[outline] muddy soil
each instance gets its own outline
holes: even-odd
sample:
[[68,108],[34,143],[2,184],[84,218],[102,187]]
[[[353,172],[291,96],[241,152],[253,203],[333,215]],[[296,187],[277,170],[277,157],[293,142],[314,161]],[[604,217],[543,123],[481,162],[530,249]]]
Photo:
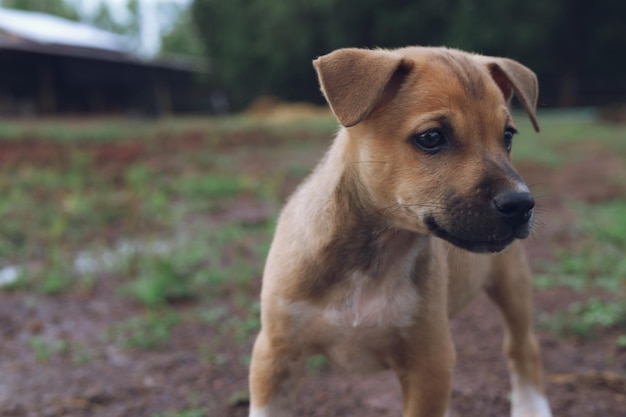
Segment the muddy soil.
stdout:
[[[52,296],[21,292],[0,292],[0,415],[8,417],[120,417],[181,416],[242,417],[247,415],[247,365],[242,359],[251,351],[252,337],[242,340],[219,338],[215,327],[200,320],[186,320],[175,327],[167,343],[156,350],[124,349],[106,336],[114,324],[145,312],[141,306],[121,296],[117,289],[124,277],[103,273],[89,292],[73,291]],[[589,339],[566,337],[538,329],[547,376],[547,392],[556,417],[626,417],[626,351],[616,346],[617,331],[605,331]],[[521,164],[520,169],[529,183],[542,190],[537,204],[541,225],[526,243],[531,260],[551,258],[558,248],[567,247],[574,216],[563,202],[570,198],[594,202],[626,196],[626,184],[623,180],[624,162],[605,153],[588,154],[557,169],[533,164]],[[509,415],[509,383],[505,360],[501,354],[502,330],[498,315],[485,296],[480,296],[453,321],[452,329],[458,355],[453,391],[452,417],[484,417]],[[335,417],[399,417],[401,408],[399,387],[393,376],[387,373],[365,377],[343,374],[324,366],[309,373],[299,391],[297,415]],[[590,295],[566,289],[536,291],[536,311],[541,314],[554,312]],[[48,145],[36,145],[28,152],[17,144],[0,147],[1,161],[16,163],[33,162],[33,158],[63,158],[63,151]],[[130,163],[142,157],[142,146],[129,144],[85,149],[95,154],[99,163]],[[61,346],[46,358],[38,357],[32,340],[70,340],[70,348]],[[243,199],[230,212],[254,213],[260,207]],[[176,152],[176,143],[186,148],[203,145],[190,140],[169,143],[168,152]],[[203,308],[197,304],[181,302],[174,307],[181,312]],[[260,284],[260,275],[247,294],[251,301],[256,300]],[[270,160],[256,162],[272,166]],[[288,183],[286,193],[295,185]],[[310,158],[311,165],[319,154]]]

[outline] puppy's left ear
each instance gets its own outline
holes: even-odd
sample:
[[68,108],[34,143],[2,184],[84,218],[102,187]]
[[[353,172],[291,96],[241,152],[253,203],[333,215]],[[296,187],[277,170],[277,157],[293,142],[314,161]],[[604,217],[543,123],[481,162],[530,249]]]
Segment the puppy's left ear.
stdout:
[[536,109],[538,98],[538,81],[534,72],[523,65],[513,60],[505,58],[481,57],[486,64],[492,77],[502,92],[508,102],[514,93],[527,113],[536,131],[540,130],[536,114]]

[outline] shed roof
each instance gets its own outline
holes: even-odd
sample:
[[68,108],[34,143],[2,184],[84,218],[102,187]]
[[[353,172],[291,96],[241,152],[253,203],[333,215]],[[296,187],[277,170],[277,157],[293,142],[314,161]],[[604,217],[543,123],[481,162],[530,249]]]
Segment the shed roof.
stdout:
[[75,22],[58,17],[43,13],[0,8],[0,31],[10,34],[23,40],[46,45],[63,45],[122,52],[129,52],[125,47],[126,42],[124,37],[83,23]]
[[87,24],[75,22],[43,13],[0,8],[0,50],[5,49],[35,53],[120,62],[133,65],[148,66],[188,72],[205,73],[209,71],[209,60],[178,56],[162,59],[147,59],[139,57],[126,47],[128,40],[123,36],[93,27]]

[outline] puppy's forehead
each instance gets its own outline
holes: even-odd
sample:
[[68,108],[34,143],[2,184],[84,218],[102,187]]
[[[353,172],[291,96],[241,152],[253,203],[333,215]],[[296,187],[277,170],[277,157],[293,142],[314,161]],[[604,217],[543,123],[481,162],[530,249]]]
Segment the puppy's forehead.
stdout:
[[450,77],[454,79],[462,86],[465,93],[475,98],[480,99],[485,93],[485,78],[486,72],[484,68],[478,66],[478,64],[466,54],[453,54],[448,51],[443,50],[434,52],[430,62],[439,64]]
[[437,81],[440,86],[450,86],[454,85],[456,90],[469,98],[481,100],[490,92],[494,92],[495,83],[491,79],[487,68],[475,59],[471,54],[461,51],[443,48],[406,48],[403,52],[405,60],[413,61],[417,74],[418,82]]

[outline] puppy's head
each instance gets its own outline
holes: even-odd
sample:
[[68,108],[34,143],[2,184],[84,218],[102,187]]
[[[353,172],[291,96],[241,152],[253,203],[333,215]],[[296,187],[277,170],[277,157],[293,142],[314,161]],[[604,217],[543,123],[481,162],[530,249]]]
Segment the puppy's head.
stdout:
[[538,91],[536,75],[523,65],[509,59],[481,56],[444,48],[411,47],[395,50],[340,49],[314,61],[324,95],[338,120],[347,130],[346,162],[358,180],[361,197],[369,209],[381,214],[393,226],[422,233],[431,233],[459,247],[476,252],[492,252],[502,250],[515,239],[527,238],[531,230],[534,201],[525,184],[512,165],[510,154],[516,127],[507,105],[514,93],[526,110],[536,130],[538,126],[535,114]]

